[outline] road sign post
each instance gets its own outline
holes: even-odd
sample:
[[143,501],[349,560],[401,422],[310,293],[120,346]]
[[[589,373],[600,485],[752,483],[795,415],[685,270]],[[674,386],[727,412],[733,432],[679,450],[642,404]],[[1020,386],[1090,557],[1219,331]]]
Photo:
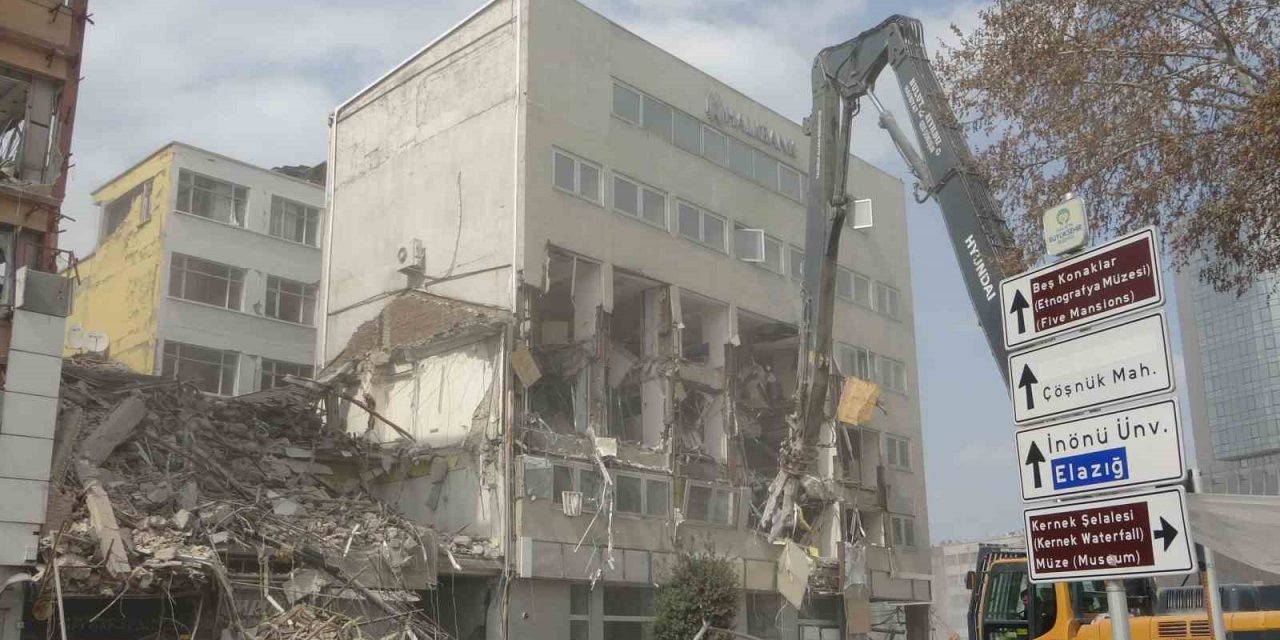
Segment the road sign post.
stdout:
[[1028,542],[1029,575],[1033,582],[1142,577],[1188,573],[1194,570],[1194,557],[1188,533],[1185,496],[1180,486],[1102,499],[1054,504],[1024,510],[1024,520]]
[[1022,467],[1020,476],[1023,501],[1030,501],[1065,497],[1095,492],[1179,482],[1184,474],[1184,455],[1176,401],[1169,399],[1072,420],[1019,430],[1015,435],[1018,459]]
[[1108,404],[1173,390],[1172,366],[1164,316],[1158,312],[1081,335],[1009,355],[1010,380],[1015,422],[1020,425],[1041,419],[1067,414]]
[[1006,279],[1000,285],[1001,307],[1004,313],[1005,346],[1010,349],[1056,335],[1075,328],[1133,311],[1162,305],[1164,301],[1158,253],[1153,229],[1145,229],[1069,259]]

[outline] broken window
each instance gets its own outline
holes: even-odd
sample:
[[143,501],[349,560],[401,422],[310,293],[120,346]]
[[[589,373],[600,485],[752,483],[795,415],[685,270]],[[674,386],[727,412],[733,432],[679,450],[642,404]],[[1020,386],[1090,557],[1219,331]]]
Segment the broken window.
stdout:
[[179,181],[176,205],[177,211],[203,217],[227,224],[243,227],[245,222],[245,211],[248,195],[248,188],[181,169],[179,173]]
[[165,340],[161,375],[189,382],[202,391],[218,395],[234,395],[239,356],[236,352],[208,348]]
[[689,482],[686,486],[685,515],[687,519],[697,521],[726,526],[732,526],[734,522],[734,503],[735,491],[731,488],[699,483]]
[[856,230],[871,228],[873,225],[873,212],[872,201],[869,199],[858,199],[853,201],[853,209],[847,220],[850,227]]
[[54,134],[57,127],[57,107],[59,100],[60,85],[56,81],[19,72],[10,68],[0,67],[0,181],[19,181],[46,185],[55,182],[62,168],[62,162]]
[[0,304],[9,305],[13,303],[12,296],[12,291],[14,284],[14,278],[16,269],[13,263],[14,257],[14,232],[12,228],[7,226],[0,226]]
[[317,235],[320,213],[319,209],[297,202],[273,195],[269,223],[269,234],[273,236],[315,247],[318,246]]
[[665,518],[669,513],[669,504],[670,484],[667,480],[645,479],[645,515]]
[[552,494],[551,498],[554,504],[561,504],[563,501],[563,493],[574,491],[574,469],[564,465],[553,465],[552,490]]
[[579,490],[582,494],[582,501],[584,510],[593,511],[599,510],[603,484],[602,479],[598,471],[582,469],[579,472]]
[[780,616],[783,601],[778,593],[763,593],[747,592],[746,597],[747,634],[763,640],[777,640],[781,639]]
[[617,475],[615,479],[616,485],[616,508],[619,512],[639,514],[643,512],[643,497],[642,486],[644,481],[640,478],[631,476]]
[[113,233],[127,218],[136,203],[140,203],[139,210],[140,221],[149,219],[149,214],[151,187],[152,181],[149,179],[143,183],[136,186],[121,196],[108,203],[103,207],[102,218],[102,236],[105,237]]
[[171,259],[169,295],[176,298],[212,305],[240,311],[244,277],[243,269],[180,254],[173,253]]
[[284,379],[286,375],[291,375],[304,378],[311,378],[313,374],[313,366],[263,358],[261,362],[261,368],[259,390],[269,389],[286,386]]
[[273,276],[268,276],[265,304],[265,314],[269,317],[290,322],[307,325],[314,324],[317,288],[315,284],[307,284]]
[[553,493],[553,466],[544,459],[525,456],[523,460],[523,474],[524,496],[534,499],[551,500]]

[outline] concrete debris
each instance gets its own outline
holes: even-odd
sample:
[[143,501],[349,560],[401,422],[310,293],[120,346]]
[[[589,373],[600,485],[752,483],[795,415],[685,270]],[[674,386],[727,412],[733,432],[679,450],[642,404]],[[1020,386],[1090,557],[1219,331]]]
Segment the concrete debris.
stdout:
[[[360,477],[401,445],[381,446],[324,428],[314,392],[299,388],[233,398],[216,398],[176,381],[135,374],[101,360],[79,357],[66,361],[63,374],[63,412],[80,412],[83,426],[73,468],[86,493],[73,506],[65,525],[42,538],[42,552],[58,566],[62,591],[74,595],[143,596],[177,592],[207,593],[220,599],[221,636],[236,640],[259,639],[301,640],[396,637],[435,640],[448,636],[414,604],[413,591],[434,588],[438,550],[434,531],[411,522],[371,494]],[[47,570],[38,577],[40,598],[51,599],[54,586]],[[261,585],[248,596],[243,581]],[[258,620],[238,611],[257,611]],[[245,604],[247,596],[265,602]]]

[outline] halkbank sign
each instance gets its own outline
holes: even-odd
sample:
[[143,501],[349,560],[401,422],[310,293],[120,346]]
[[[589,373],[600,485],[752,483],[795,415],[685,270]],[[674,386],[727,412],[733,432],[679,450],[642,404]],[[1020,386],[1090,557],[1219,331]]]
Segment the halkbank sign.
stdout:
[[720,126],[734,128],[746,135],[792,157],[796,157],[796,145],[794,141],[783,137],[767,125],[743,116],[741,112],[733,110],[726,105],[718,93],[710,92],[707,98],[706,115],[711,122]]

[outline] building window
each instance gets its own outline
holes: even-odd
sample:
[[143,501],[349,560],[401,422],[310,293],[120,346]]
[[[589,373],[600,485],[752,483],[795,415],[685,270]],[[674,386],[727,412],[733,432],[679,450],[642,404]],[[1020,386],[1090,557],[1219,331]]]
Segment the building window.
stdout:
[[592,202],[599,204],[601,200],[600,194],[601,190],[600,181],[601,172],[599,165],[557,149],[553,153],[553,183],[556,188],[578,195]]
[[872,288],[870,278],[844,267],[837,267],[836,295],[839,299],[872,308],[871,292]]
[[906,366],[903,362],[880,355],[876,364],[876,368],[879,375],[878,383],[883,387],[891,391],[905,394],[907,390],[906,386]]
[[754,174],[756,182],[775,192],[779,191],[779,169],[780,163],[775,159],[767,155],[756,152],[754,156]]
[[916,546],[916,542],[914,532],[914,518],[910,516],[890,515],[891,527],[891,536],[892,546],[912,548]]
[[679,110],[674,110],[673,140],[676,146],[690,153],[697,155],[701,155],[701,137],[702,125],[697,119]]
[[317,234],[320,212],[318,208],[309,206],[277,196],[273,195],[271,203],[271,211],[269,223],[269,231],[270,235],[315,247],[317,246]]
[[671,141],[672,129],[672,108],[665,104],[644,94],[642,101],[642,127],[646,130],[659,136],[667,141]]
[[875,309],[879,312],[894,318],[901,318],[900,300],[901,294],[897,289],[891,286],[880,282],[875,282]]
[[191,172],[185,169],[180,169],[176,210],[237,226],[244,226],[248,189],[244,187]]
[[725,135],[716,130],[704,125],[702,129],[703,137],[703,145],[702,156],[714,163],[723,167],[728,167],[727,152],[727,139]]
[[885,450],[885,456],[888,466],[902,470],[911,470],[910,447],[910,443],[909,439],[897,436],[887,434],[884,436]]
[[739,224],[735,224],[735,255],[740,261],[756,263],[768,270],[780,274],[785,274],[785,259],[784,244],[777,238],[765,234],[762,230],[747,228]]
[[802,200],[802,175],[794,169],[784,164],[779,164],[779,191],[784,195],[798,201]]
[[788,247],[789,267],[789,275],[796,280],[803,280],[804,276],[804,263],[805,255],[803,249],[792,245]]
[[151,186],[152,182],[150,179],[134,187],[124,194],[103,206],[102,215],[103,224],[102,229],[102,236],[106,237],[113,233],[127,218],[133,207],[135,202],[140,203],[139,210],[139,219],[141,223],[150,219]]
[[641,107],[641,97],[639,93],[621,85],[613,84],[613,114],[633,124],[639,125],[641,121],[640,115]]
[[752,158],[753,150],[747,144],[731,137],[727,139],[728,162],[727,166],[733,172],[749,180],[754,179],[754,171]]
[[235,395],[235,382],[239,356],[236,352],[206,348],[188,344],[169,341],[165,341],[164,345],[161,375],[189,382],[195,385],[201,391],[224,396]]
[[169,295],[176,298],[217,306],[237,311],[241,309],[244,273],[242,269],[176,253],[171,256]]
[[268,275],[266,296],[265,315],[272,318],[305,325],[313,325],[316,300],[316,285],[303,283]]
[[267,359],[263,358],[261,362],[261,369],[259,390],[270,389],[285,386],[284,379],[286,375],[292,375],[296,377],[310,378],[314,375],[312,366]]
[[610,640],[643,640],[651,636],[654,602],[654,589],[645,587],[626,587],[605,585],[603,595],[603,607],[604,637]]
[[683,237],[722,252],[726,252],[726,220],[721,217],[682,201],[677,201],[677,232]]
[[747,592],[746,600],[747,633],[751,636],[765,640],[780,640],[781,636],[780,619],[780,612],[782,608],[781,595],[774,593],[763,593]]
[[570,589],[570,611],[569,615],[570,625],[570,640],[589,640],[589,632],[592,596],[591,586],[584,584],[571,584]]
[[614,175],[613,184],[613,208],[619,212],[644,221],[661,228],[666,229],[666,195],[662,192],[618,175]]
[[684,515],[690,520],[726,526],[734,526],[735,498],[736,494],[732,488],[692,482],[686,482],[686,489]]
[[875,355],[865,349],[840,342],[837,347],[837,365],[842,375],[855,377],[870,381],[875,381]]

